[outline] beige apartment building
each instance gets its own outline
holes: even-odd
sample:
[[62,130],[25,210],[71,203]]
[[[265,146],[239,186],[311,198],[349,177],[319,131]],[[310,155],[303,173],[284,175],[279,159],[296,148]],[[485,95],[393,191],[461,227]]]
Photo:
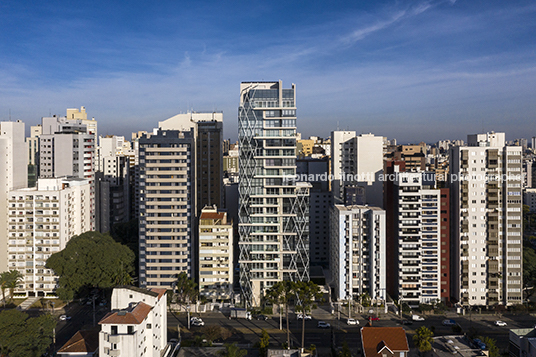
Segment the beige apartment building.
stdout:
[[209,299],[216,300],[228,300],[232,298],[233,284],[233,222],[227,218],[227,213],[223,211],[218,211],[217,206],[211,207],[208,206],[202,209],[199,222],[199,285],[200,293]]

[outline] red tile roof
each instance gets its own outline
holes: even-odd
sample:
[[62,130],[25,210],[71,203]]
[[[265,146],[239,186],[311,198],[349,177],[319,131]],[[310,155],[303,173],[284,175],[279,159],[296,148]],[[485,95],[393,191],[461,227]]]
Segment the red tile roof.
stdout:
[[224,219],[225,213],[225,212],[214,213],[212,212],[202,212],[200,218],[201,219],[210,219],[215,220],[220,219],[220,220]]
[[135,308],[131,312],[124,310],[107,314],[98,324],[128,324],[132,325],[135,324],[139,324],[143,322],[149,313],[151,311],[152,307],[140,301]]
[[158,294],[158,300],[160,300],[160,298],[168,291],[165,289],[155,288],[151,288],[150,291],[155,292]]
[[96,352],[99,346],[99,330],[83,330],[79,331],[61,347],[58,351],[58,353],[91,353]]
[[401,327],[363,327],[361,330],[361,335],[364,354],[365,357],[381,357],[381,350],[387,348],[394,353],[403,351],[405,352],[409,352],[409,348],[405,330]]

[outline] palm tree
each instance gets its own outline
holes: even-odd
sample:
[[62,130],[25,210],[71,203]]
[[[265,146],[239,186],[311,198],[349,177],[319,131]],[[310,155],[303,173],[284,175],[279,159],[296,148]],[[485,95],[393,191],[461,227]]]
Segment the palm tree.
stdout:
[[418,348],[420,352],[426,352],[431,350],[432,349],[433,337],[433,332],[425,326],[422,326],[416,330],[416,334],[413,336],[413,340],[415,344]]
[[7,273],[7,282],[6,287],[9,289],[10,293],[10,302],[13,302],[14,291],[23,279],[23,275],[17,270],[12,270],[8,272]]
[[297,297],[298,303],[295,309],[302,312],[302,337],[301,341],[302,351],[303,353],[304,345],[305,321],[305,315],[310,312],[311,312],[312,308],[316,308],[315,302],[322,298],[322,294],[318,285],[313,282],[309,281],[310,282],[299,282],[295,283],[295,292]]
[[198,296],[197,285],[192,279],[189,279],[186,273],[183,272],[177,275],[177,279],[174,283],[175,288],[174,291],[173,300],[186,308],[187,305],[188,321],[188,329],[190,329],[190,309],[189,307],[190,303],[195,301]]
[[[287,347],[290,348],[290,337],[289,322],[288,309],[290,301],[295,297],[295,283],[290,281],[280,281],[275,284],[268,290],[266,294],[267,300],[275,304],[284,305],[285,307],[286,322],[287,336]],[[280,311],[280,320],[281,318],[281,309]]]
[[234,344],[226,344],[224,345],[225,349],[223,350],[218,351],[218,355],[221,357],[243,357],[247,355],[247,351],[239,348],[236,343],[232,343]]
[[7,288],[8,282],[8,276],[9,272],[5,271],[7,272],[4,272],[0,273],[0,287],[2,291],[3,299],[3,303],[5,309],[6,303],[6,296],[5,292]]

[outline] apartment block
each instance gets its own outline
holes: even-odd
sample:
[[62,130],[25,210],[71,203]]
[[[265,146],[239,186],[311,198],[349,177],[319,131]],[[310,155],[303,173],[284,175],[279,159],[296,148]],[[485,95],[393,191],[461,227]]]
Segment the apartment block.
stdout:
[[452,148],[450,154],[452,208],[453,246],[453,290],[455,299],[464,305],[505,305],[518,304],[522,302],[522,171],[522,148],[518,146],[505,146],[505,133],[492,133],[468,135],[468,145]]
[[528,188],[523,191],[523,204],[529,206],[529,211],[532,212],[536,212],[536,188]]
[[335,298],[340,301],[358,297],[366,292],[373,300],[382,301],[386,298],[386,285],[385,264],[386,260],[385,239],[385,211],[377,207],[361,206],[351,206],[335,205],[331,210],[330,226],[331,230],[330,239],[330,267],[332,287],[334,288]]
[[233,222],[228,220],[226,211],[218,211],[216,206],[207,206],[202,209],[199,221],[199,293],[209,299],[216,301],[228,300],[232,299],[234,277],[233,263],[234,249]]
[[28,177],[27,173],[28,165],[28,155],[19,155],[26,152],[25,133],[25,124],[20,120],[15,122],[0,122],[0,156],[3,158],[0,161],[0,272],[8,271],[8,230],[9,226],[8,219],[9,211],[8,207],[9,191],[15,189],[27,187]]
[[35,187],[37,179],[39,176],[39,137],[42,133],[42,129],[41,125],[30,126],[30,137],[27,137],[26,139],[28,154],[28,187]]
[[285,90],[280,82],[242,82],[240,88],[239,131],[239,244],[240,284],[245,302],[249,306],[258,306],[265,291],[279,281],[285,280],[296,281],[309,281],[309,195],[310,183],[295,183],[296,164],[296,86]]
[[140,270],[140,286],[161,286],[169,288],[176,279],[177,274],[183,272],[193,279],[196,275],[196,262],[197,248],[194,241],[195,195],[195,142],[191,131],[184,132],[171,130],[159,130],[154,134],[145,134],[139,140],[139,180],[140,200],[139,204],[140,218],[139,224]]
[[400,172],[396,174],[394,192],[390,193],[394,198],[395,228],[398,232],[396,245],[392,244],[387,248],[396,250],[396,273],[390,276],[396,276],[397,297],[411,306],[417,306],[421,303],[431,303],[441,300],[441,246],[441,190],[436,188],[435,174],[428,172]]
[[148,290],[129,286],[115,287],[112,293],[111,304],[111,311],[99,323],[101,330],[99,334],[99,356],[145,356],[162,357],[166,351],[167,339],[167,312],[166,289],[152,289]]
[[23,282],[17,287],[16,292],[28,296],[43,296],[54,295],[57,278],[52,271],[45,268],[46,260],[54,253],[63,250],[72,237],[91,230],[90,201],[90,185],[88,180],[77,178],[54,178],[52,179],[38,179],[36,188],[26,188],[10,191],[8,205],[9,214],[8,219],[8,245],[7,249],[9,270],[18,270],[23,276]]

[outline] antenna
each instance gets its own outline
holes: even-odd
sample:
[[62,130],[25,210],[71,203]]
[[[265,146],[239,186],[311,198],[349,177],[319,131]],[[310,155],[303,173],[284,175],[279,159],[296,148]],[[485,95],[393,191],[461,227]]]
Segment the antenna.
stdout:
[[9,109],[9,121],[11,121],[11,109]]
[[337,121],[337,131],[339,131],[339,121]]

